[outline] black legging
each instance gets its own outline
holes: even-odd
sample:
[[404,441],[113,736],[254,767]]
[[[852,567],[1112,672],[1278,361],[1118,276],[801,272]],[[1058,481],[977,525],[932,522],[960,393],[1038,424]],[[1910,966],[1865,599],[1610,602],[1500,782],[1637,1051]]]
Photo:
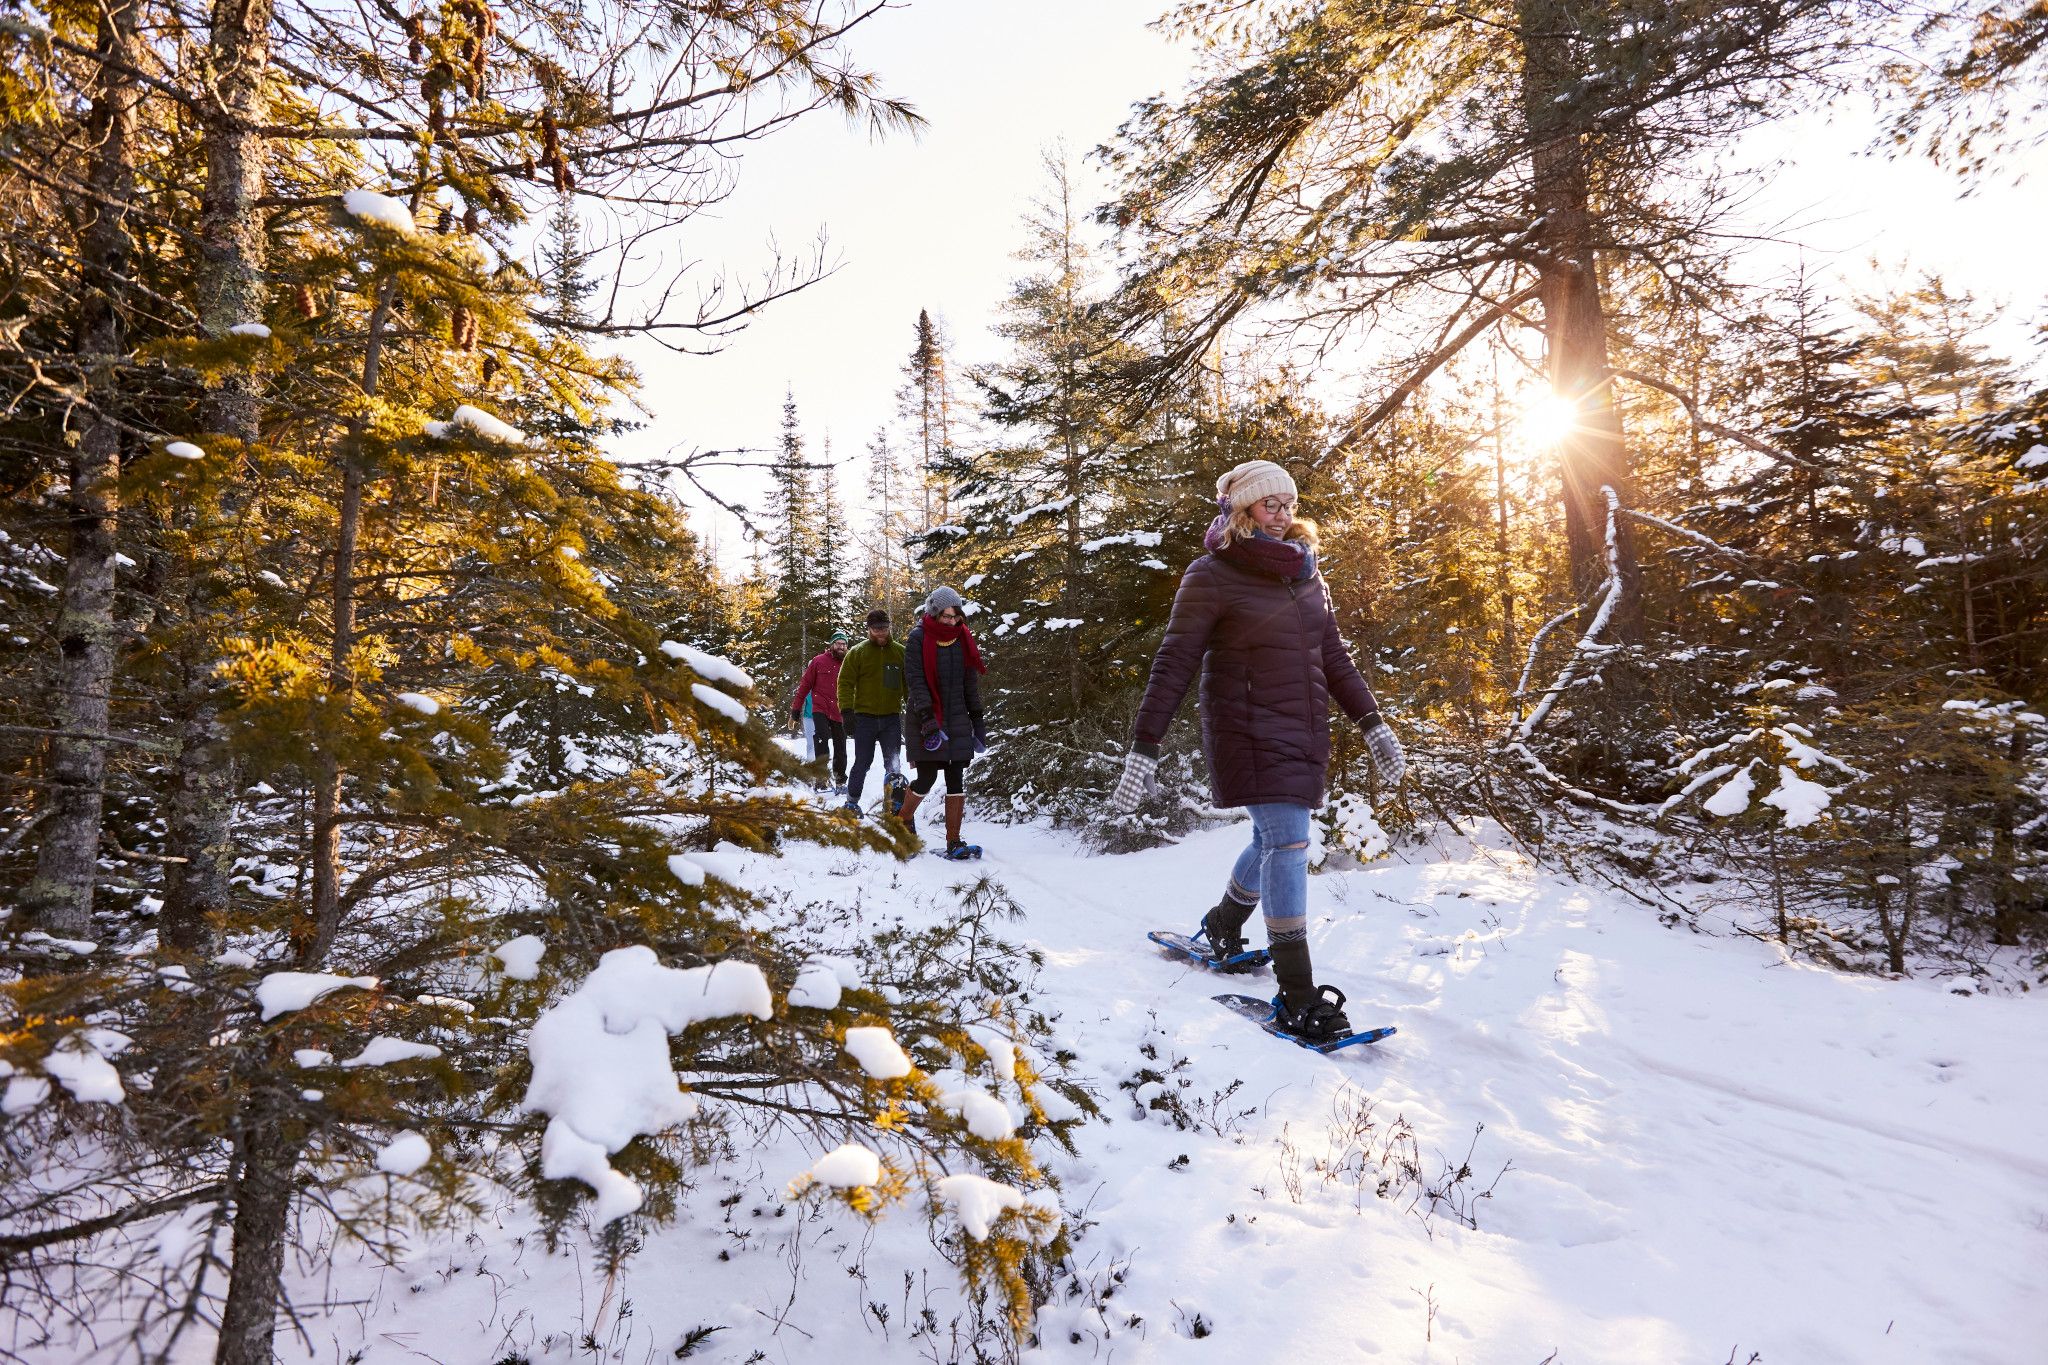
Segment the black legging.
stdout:
[[921,796],[928,794],[943,770],[946,781],[946,792],[951,795],[964,794],[964,774],[968,761],[960,760],[941,764],[921,761],[916,763],[918,777],[911,785],[913,790]]

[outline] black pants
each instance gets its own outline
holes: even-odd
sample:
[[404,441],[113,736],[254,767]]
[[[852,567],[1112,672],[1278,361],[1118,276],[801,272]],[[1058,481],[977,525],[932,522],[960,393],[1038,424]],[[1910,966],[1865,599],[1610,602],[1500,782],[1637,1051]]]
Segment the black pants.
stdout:
[[942,771],[946,781],[946,790],[949,795],[964,795],[964,775],[967,764],[966,759],[942,763],[917,761],[917,777],[910,787],[921,796],[930,793]]
[[835,784],[844,782],[847,774],[847,737],[844,723],[814,712],[811,718],[814,738],[819,757],[824,758],[829,742],[833,780]]
[[877,749],[880,748],[886,771],[897,771],[902,740],[900,716],[896,714],[882,715],[853,712],[850,716],[855,755],[847,792],[849,802],[857,804]]

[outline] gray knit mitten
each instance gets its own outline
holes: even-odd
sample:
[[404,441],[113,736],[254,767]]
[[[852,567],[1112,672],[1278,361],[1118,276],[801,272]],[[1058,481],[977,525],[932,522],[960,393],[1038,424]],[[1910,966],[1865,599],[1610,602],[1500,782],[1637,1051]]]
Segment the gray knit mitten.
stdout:
[[[1111,797],[1111,808],[1118,814],[1133,814],[1142,802],[1153,793],[1157,786],[1156,774],[1159,763],[1159,757],[1155,746],[1134,745],[1125,758],[1122,773]],[[1151,747],[1152,753],[1143,752]]]
[[1399,785],[1407,768],[1406,756],[1398,738],[1384,719],[1376,716],[1365,725],[1364,736],[1370,758],[1379,777],[1390,785]]

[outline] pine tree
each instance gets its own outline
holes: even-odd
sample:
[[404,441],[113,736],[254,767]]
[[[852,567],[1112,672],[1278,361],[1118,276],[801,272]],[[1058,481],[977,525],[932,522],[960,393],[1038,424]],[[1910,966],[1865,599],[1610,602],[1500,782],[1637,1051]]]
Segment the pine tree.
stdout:
[[907,428],[920,499],[919,535],[948,522],[951,515],[950,465],[955,452],[951,390],[943,334],[927,310],[920,310],[915,328],[914,343],[903,369],[904,383],[897,393],[898,415]]

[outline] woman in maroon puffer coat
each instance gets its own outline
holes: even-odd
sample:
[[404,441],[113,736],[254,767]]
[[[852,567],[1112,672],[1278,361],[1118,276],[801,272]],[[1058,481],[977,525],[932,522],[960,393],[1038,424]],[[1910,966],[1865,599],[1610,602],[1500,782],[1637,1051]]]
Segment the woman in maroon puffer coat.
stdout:
[[1204,915],[1201,933],[1218,958],[1245,952],[1244,925],[1261,902],[1279,993],[1274,1004],[1283,1028],[1319,1041],[1350,1033],[1340,989],[1315,985],[1307,940],[1307,856],[1310,814],[1324,799],[1330,750],[1329,707],[1332,700],[1364,730],[1371,759],[1383,779],[1399,782],[1406,759],[1338,629],[1329,593],[1317,570],[1313,525],[1295,521],[1297,490],[1286,470],[1268,461],[1248,461],[1217,480],[1219,514],[1204,539],[1208,551],[1185,571],[1138,715],[1136,734],[1111,804],[1121,813],[1133,811],[1155,785],[1160,740],[1198,672],[1202,737],[1216,806],[1247,808],[1254,831],[1217,906]]

